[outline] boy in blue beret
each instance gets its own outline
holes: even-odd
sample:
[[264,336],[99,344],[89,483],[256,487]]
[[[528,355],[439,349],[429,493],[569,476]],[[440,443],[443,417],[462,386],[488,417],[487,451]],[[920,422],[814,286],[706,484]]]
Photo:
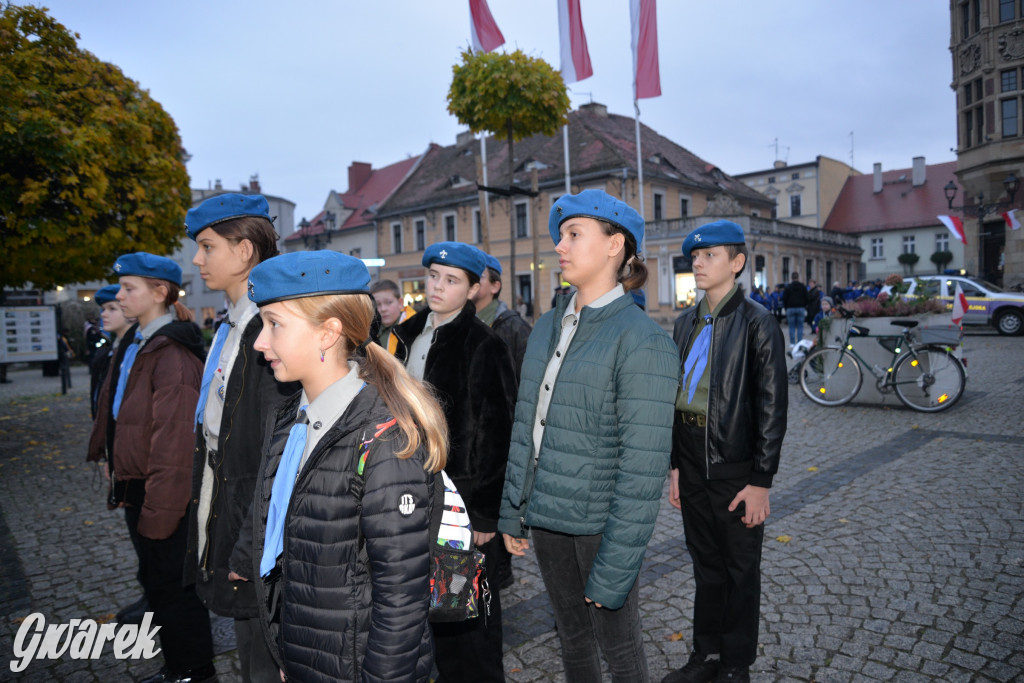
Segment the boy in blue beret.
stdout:
[[446,416],[450,439],[446,471],[463,497],[473,529],[474,542],[486,557],[485,570],[491,593],[488,616],[463,622],[433,624],[437,668],[445,682],[503,681],[500,586],[505,578],[495,571],[511,564],[500,536],[495,535],[510,440],[513,411],[518,383],[508,347],[477,315],[472,299],[478,293],[486,266],[486,254],[471,245],[455,242],[441,242],[428,246],[421,261],[427,270],[426,289],[428,307],[394,328],[393,333],[399,340],[395,356],[405,363],[410,375],[431,385],[439,397]]
[[686,665],[665,677],[662,682],[749,681],[749,667],[756,659],[760,606],[760,564],[765,520],[769,514],[769,495],[787,425],[788,393],[784,338],[777,322],[763,307],[745,297],[736,280],[746,266],[747,252],[741,226],[723,219],[695,229],[684,241],[682,251],[691,256],[696,286],[706,294],[697,305],[684,310],[675,323],[673,336],[682,362],[682,381],[676,401],[670,480],[670,503],[682,511],[687,547],[693,562],[696,586],[693,623],[693,650]]

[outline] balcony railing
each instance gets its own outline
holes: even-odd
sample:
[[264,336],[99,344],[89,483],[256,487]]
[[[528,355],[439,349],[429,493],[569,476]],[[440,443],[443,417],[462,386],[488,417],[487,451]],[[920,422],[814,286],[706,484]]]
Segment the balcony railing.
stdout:
[[[860,248],[858,237],[781,221],[749,216],[737,216],[727,218],[741,225],[748,236],[770,236],[819,244],[824,244],[850,248]],[[646,240],[681,239],[697,228],[717,219],[718,217],[700,216],[649,221],[646,222]]]

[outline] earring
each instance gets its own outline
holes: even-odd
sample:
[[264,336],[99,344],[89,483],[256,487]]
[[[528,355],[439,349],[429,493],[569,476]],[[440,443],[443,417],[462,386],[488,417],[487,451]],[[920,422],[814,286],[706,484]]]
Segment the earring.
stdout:
[[320,360],[322,364],[325,360],[325,354],[323,349],[320,349]]

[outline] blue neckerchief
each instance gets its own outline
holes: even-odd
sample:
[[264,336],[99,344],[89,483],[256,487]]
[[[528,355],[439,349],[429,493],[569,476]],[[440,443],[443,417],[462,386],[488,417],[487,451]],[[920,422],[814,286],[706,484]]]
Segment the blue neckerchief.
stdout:
[[306,415],[306,406],[301,407],[301,411],[290,431],[274,480],[268,512],[263,551],[260,564],[260,575],[266,577],[274,567],[278,557],[283,551],[283,540],[286,515],[299,467],[306,445],[308,419]]
[[202,380],[194,421],[194,425],[202,424],[210,386],[227,336],[230,325],[226,319],[218,330],[208,357]]
[[707,364],[713,328],[711,315],[704,315],[705,326],[697,336],[684,363],[683,383],[686,387],[686,376],[690,377],[688,388],[688,403],[692,403],[695,391]]
[[140,348],[140,343],[143,339],[141,333],[137,331],[133,340],[126,350],[120,367],[120,371],[114,397],[112,413],[115,420],[117,419],[124,396],[127,380]]

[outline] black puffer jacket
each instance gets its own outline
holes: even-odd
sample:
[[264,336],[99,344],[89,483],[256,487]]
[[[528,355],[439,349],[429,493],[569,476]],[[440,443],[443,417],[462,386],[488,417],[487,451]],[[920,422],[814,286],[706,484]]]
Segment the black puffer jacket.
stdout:
[[[518,387],[512,360],[507,346],[488,326],[476,317],[474,303],[468,302],[456,318],[436,329],[434,339],[427,356],[423,381],[434,388],[443,407],[448,424],[450,445],[445,469],[464,499],[473,529],[484,533],[496,531],[511,435],[514,408]],[[405,364],[410,346],[424,329],[429,310],[424,310],[394,328],[393,333],[399,341],[395,356]]]
[[[427,618],[429,603],[429,489],[433,476],[424,470],[425,455],[422,447],[406,460],[394,456],[403,440],[377,390],[367,384],[317,445],[298,474],[286,517],[282,556],[269,576],[255,581],[264,633],[271,650],[290,681],[426,681],[432,669],[431,637]],[[253,548],[251,574],[258,577],[266,530],[266,518],[275,476],[301,395],[297,394],[283,404],[268,426],[251,519],[243,530],[240,542],[251,538]],[[352,491],[359,444],[371,439],[364,477],[361,513]],[[370,569],[359,557],[359,532],[364,538]]]
[[[749,484],[769,488],[778,469],[781,446],[787,427],[788,389],[784,339],[779,324],[769,312],[737,290],[714,321],[708,366],[711,384],[707,414],[707,443],[706,476],[710,479],[750,477]],[[696,323],[698,305],[682,311],[674,326],[673,338],[681,352],[688,347]],[[677,430],[673,440],[672,467],[679,468],[685,445]]]
[[[298,383],[278,383],[262,354],[254,350],[253,345],[262,328],[261,318],[254,316],[241,335],[240,346],[227,383],[217,452],[208,454],[202,428],[197,429],[192,476],[192,493],[189,506],[189,532],[184,573],[185,584],[195,583],[197,594],[207,608],[222,616],[237,618],[255,618],[258,614],[255,592],[252,582],[232,582],[227,579],[229,565],[248,568],[251,564],[251,544],[237,544],[242,522],[249,516],[255,483],[259,468],[263,426],[279,404],[301,388]],[[198,548],[198,512],[204,467],[208,457],[214,474],[214,482],[207,520],[207,536],[205,548]]]

